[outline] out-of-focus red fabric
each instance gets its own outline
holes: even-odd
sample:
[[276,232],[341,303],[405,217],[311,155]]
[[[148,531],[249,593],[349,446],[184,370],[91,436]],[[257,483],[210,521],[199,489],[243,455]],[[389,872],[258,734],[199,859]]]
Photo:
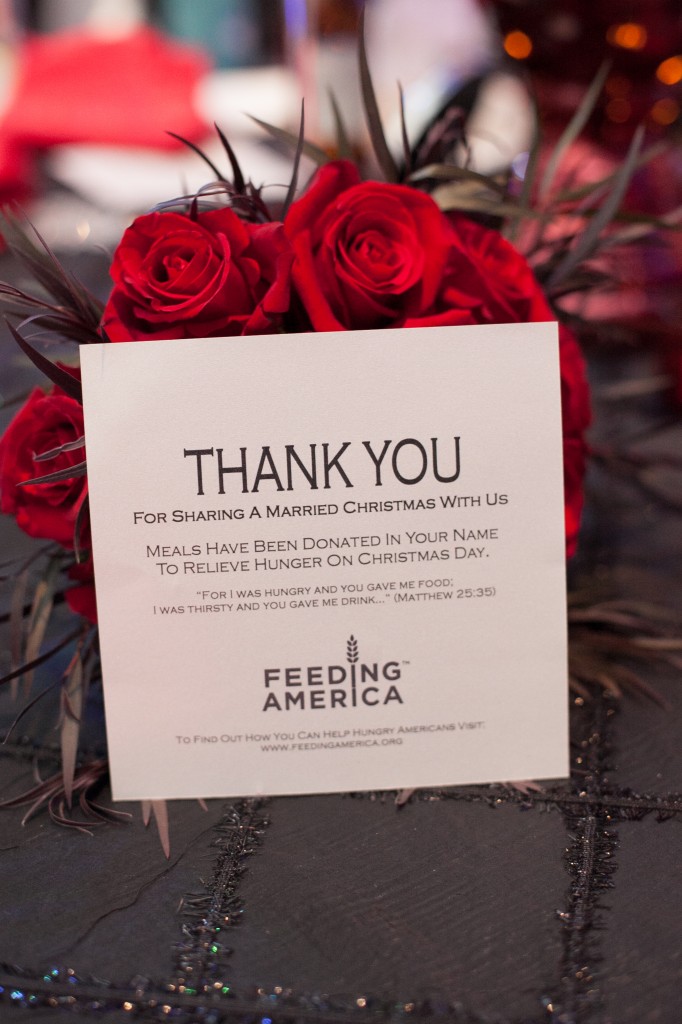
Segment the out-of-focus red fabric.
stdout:
[[19,50],[17,79],[8,108],[0,124],[0,197],[16,191],[30,174],[34,151],[63,144],[88,143],[170,149],[181,145],[166,132],[171,131],[193,141],[204,139],[210,130],[193,106],[194,90],[211,65],[201,50],[173,41],[150,27],[143,27],[122,38],[108,39],[81,28],[27,39]]

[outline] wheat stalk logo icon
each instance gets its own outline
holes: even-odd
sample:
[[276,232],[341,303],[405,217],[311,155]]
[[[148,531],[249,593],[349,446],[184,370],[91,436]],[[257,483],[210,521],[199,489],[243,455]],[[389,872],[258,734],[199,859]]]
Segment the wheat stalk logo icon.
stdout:
[[358,642],[352,633],[347,642],[346,649],[346,654],[347,660],[350,664],[351,668],[351,695],[352,705],[356,707],[356,664],[358,661]]

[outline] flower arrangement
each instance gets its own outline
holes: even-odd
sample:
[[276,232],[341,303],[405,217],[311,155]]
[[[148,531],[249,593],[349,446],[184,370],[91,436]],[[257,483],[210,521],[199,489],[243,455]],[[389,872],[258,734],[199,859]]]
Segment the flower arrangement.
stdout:
[[[224,174],[208,160],[214,180],[197,194],[167,202],[134,220],[115,249],[110,272],[114,287],[103,306],[61,267],[46,245],[9,216],[3,230],[8,247],[29,270],[41,291],[0,285],[10,330],[20,347],[52,383],[49,388],[35,388],[0,438],[0,511],[11,516],[26,534],[50,544],[10,574],[17,588],[9,616],[14,661],[3,682],[29,677],[38,664],[62,649],[72,653],[60,680],[61,772],[10,803],[29,802],[31,812],[47,801],[54,819],[67,824],[75,793],[87,817],[104,813],[90,797],[106,770],[106,761],[78,763],[78,725],[90,685],[98,681],[95,575],[90,545],[84,430],[77,353],[80,344],[305,332],[559,320],[567,557],[575,553],[581,512],[590,407],[584,364],[565,299],[597,281],[594,258],[605,245],[615,246],[624,230],[617,216],[630,177],[642,154],[639,134],[618,174],[574,193],[551,188],[560,158],[596,100],[597,82],[538,180],[534,154],[524,182],[510,173],[488,178],[445,156],[457,141],[466,154],[463,121],[449,110],[414,151],[407,145],[401,167],[386,148],[362,44],[360,68],[371,138],[379,169],[367,179],[358,163],[345,158],[343,126],[339,123],[339,147],[333,158],[304,140],[303,118],[298,138],[266,125],[266,130],[294,146],[292,181],[283,202],[271,206],[243,172],[228,141],[220,134],[232,173]],[[46,627],[55,603],[63,598],[75,617],[75,627],[46,649]],[[30,325],[45,338],[73,344],[75,358],[67,363],[50,359],[25,333]],[[589,672],[583,652],[582,668],[572,679],[577,688],[607,678],[600,663]],[[297,192],[303,153],[320,164],[308,184]],[[642,234],[656,226],[641,217]]]
[[[290,332],[544,321],[555,317],[527,261],[501,234],[455,211],[442,212],[432,197],[407,185],[362,181],[356,165],[339,159],[321,166],[302,196],[292,203],[283,220],[251,220],[232,204],[201,211],[193,200],[186,211],[155,211],[137,218],[124,234],[110,265],[113,288],[92,338],[113,342]],[[77,583],[64,592],[71,610],[96,622],[87,504],[87,479],[82,471],[83,419],[77,371],[60,365],[51,392],[35,389],[0,440],[0,510],[12,516],[29,536],[50,540],[76,555],[66,574]],[[575,553],[581,509],[589,401],[582,357],[573,333],[562,324],[560,335],[567,555]],[[48,474],[39,473],[41,463],[55,467]]]

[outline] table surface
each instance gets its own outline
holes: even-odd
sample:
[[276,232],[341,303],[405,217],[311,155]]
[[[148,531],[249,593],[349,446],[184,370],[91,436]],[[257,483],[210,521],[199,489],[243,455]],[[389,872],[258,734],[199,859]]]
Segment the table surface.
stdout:
[[[0,813],[0,1020],[21,1019],[20,1009],[55,1022],[69,1019],[218,1021],[364,1021],[434,1018],[456,1023],[678,1024],[682,974],[679,895],[682,687],[679,670],[645,665],[645,679],[668,702],[666,709],[639,695],[574,702],[572,709],[572,778],[563,784],[525,793],[503,785],[418,792],[405,806],[397,807],[394,793],[316,796],[251,800],[170,803],[171,857],[166,861],[153,828],[142,827],[139,805],[122,805],[134,815],[131,823],[94,828],[91,834],[56,827],[41,813],[22,826],[23,808]],[[658,600],[678,609],[682,591],[680,514],[602,464],[590,471],[588,512],[573,583],[596,585],[617,598]],[[42,735],[42,749],[32,739],[53,708],[38,705],[0,752],[1,795],[28,788],[37,762],[43,775],[54,769],[54,731]],[[619,444],[662,415],[657,400],[606,401],[597,394],[596,441]],[[591,360],[595,381],[627,379],[646,371],[647,354],[599,352]],[[3,396],[28,388],[38,377],[5,338],[0,343]],[[644,442],[644,450],[679,451],[682,423]],[[0,526],[3,556],[30,544],[6,519]],[[103,747],[102,709],[92,707],[87,742],[93,752]],[[5,728],[18,710],[3,693],[0,710]],[[42,670],[38,685],[54,682],[57,665]]]

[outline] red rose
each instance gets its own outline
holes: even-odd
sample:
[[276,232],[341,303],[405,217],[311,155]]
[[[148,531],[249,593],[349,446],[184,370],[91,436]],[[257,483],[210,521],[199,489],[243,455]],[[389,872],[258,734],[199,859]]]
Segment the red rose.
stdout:
[[436,299],[432,307],[423,311],[421,315],[408,322],[407,326],[526,322],[547,321],[555,319],[544,295],[530,267],[523,256],[496,231],[485,227],[457,213],[444,215],[451,229],[447,263]]
[[[79,511],[87,495],[87,481],[84,475],[53,482],[21,485],[25,481],[76,465],[84,459],[84,448],[79,448],[43,462],[35,462],[35,456],[77,440],[84,432],[82,406],[56,387],[48,394],[36,388],[11,422],[0,441],[0,511],[14,515],[19,526],[30,536],[53,540],[67,548],[74,547],[74,531]],[[83,546],[89,546],[89,521],[86,514],[83,519],[79,541]]]
[[[446,216],[452,228],[452,242],[440,290],[433,307],[422,316],[408,320],[405,326],[418,326],[550,321],[555,319],[546,298],[525,258],[498,233],[460,215],[451,213]],[[559,350],[561,385],[564,471],[566,550],[569,557],[575,552],[583,502],[583,481],[587,449],[583,434],[590,423],[590,402],[583,357],[572,333],[562,325],[559,330]]]
[[559,331],[559,349],[562,407],[562,423],[564,470],[564,497],[566,544],[567,558],[575,553],[583,503],[583,480],[588,449],[583,435],[590,423],[591,416],[589,392],[584,361],[578,344],[570,330],[561,324]]
[[114,255],[111,271],[114,284],[101,324],[112,342],[165,338],[179,338],[270,333],[277,329],[281,315],[288,309],[290,270],[293,256],[281,224],[272,223],[257,225],[242,222],[231,209],[224,208],[198,213],[195,218],[178,212],[158,212],[138,217],[126,231]]
[[296,253],[293,275],[295,285],[314,331],[400,326],[433,305],[443,277],[450,240],[450,226],[432,199],[409,187],[360,181],[357,169],[351,164],[340,160],[321,167],[304,196],[292,204],[284,225]]
[[68,571],[69,579],[77,581],[77,585],[66,590],[64,595],[67,603],[73,612],[86,618],[93,623],[97,623],[97,610],[94,580],[94,572],[92,556],[86,562],[75,564]]

